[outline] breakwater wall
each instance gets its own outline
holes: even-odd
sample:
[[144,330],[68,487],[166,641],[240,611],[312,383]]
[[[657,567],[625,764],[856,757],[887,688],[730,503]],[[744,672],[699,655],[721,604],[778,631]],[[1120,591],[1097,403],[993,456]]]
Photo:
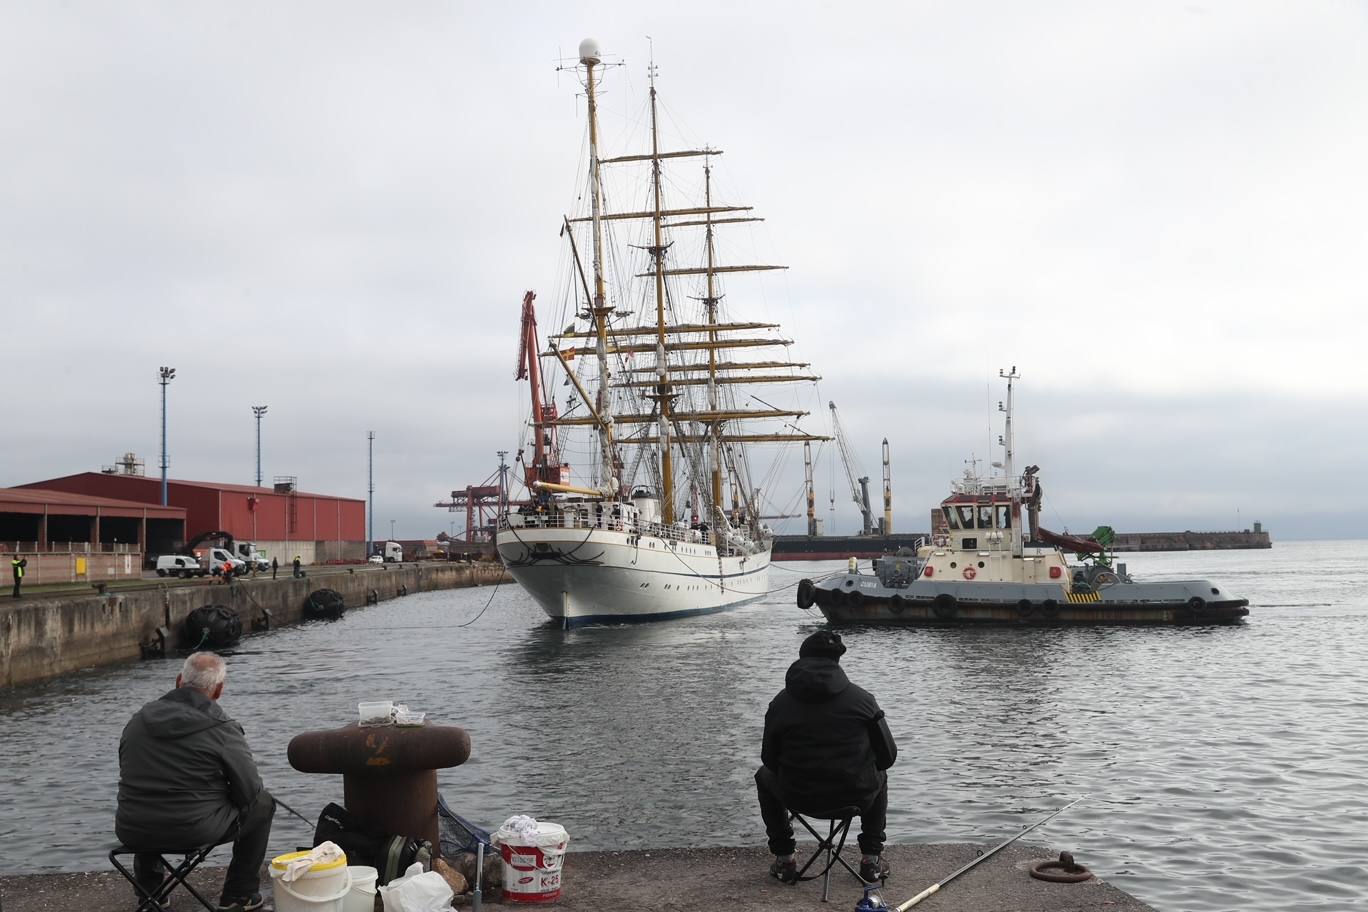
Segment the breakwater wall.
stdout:
[[1267,549],[1273,547],[1269,532],[1258,530],[1219,532],[1170,532],[1116,533],[1112,548],[1116,552]]
[[239,613],[244,630],[267,629],[299,622],[304,616],[304,604],[311,592],[325,587],[341,593],[348,608],[425,591],[488,585],[508,579],[500,563],[432,563],[320,573],[314,577],[238,580],[229,585],[182,585],[149,583],[149,588],[116,593],[28,598],[0,608],[0,687],[11,687],[53,677],[78,669],[138,659],[146,644],[164,644],[167,652],[196,645],[182,642],[185,617],[193,610],[208,605],[226,605]]

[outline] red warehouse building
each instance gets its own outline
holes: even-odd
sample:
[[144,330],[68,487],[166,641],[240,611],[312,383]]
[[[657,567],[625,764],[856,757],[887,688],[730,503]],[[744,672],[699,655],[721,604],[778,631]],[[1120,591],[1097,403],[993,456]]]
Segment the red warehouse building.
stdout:
[[[226,531],[240,541],[253,541],[266,555],[287,563],[297,555],[307,564],[333,560],[363,560],[365,556],[366,504],[364,500],[298,491],[292,480],[279,483],[273,488],[168,479],[168,505],[185,509],[185,537],[190,538],[205,532]],[[59,491],[160,505],[160,478],[133,475],[87,472],[19,486],[23,488]],[[184,541],[156,541],[148,537],[152,552],[173,550]]]

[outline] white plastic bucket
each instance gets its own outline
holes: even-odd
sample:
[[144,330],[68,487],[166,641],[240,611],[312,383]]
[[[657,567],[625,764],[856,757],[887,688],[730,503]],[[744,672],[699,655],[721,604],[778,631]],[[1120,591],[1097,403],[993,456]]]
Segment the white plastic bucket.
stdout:
[[336,862],[316,866],[289,883],[282,879],[290,861],[306,853],[290,853],[273,859],[270,869],[276,912],[344,912],[343,904],[350,891],[351,880],[345,857]]
[[565,829],[556,823],[540,822],[536,835],[526,836],[502,829],[494,834],[493,841],[499,848],[503,861],[504,899],[510,902],[525,903],[543,903],[557,901],[561,896],[563,860],[569,837]]
[[377,888],[378,872],[376,868],[367,866],[349,866],[347,870],[350,878],[349,890],[342,905],[343,912],[373,912]]

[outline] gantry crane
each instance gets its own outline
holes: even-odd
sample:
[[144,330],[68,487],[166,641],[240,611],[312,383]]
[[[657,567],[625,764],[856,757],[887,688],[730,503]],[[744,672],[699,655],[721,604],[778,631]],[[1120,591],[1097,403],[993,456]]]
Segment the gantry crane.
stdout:
[[818,534],[815,508],[815,495],[810,441],[804,440],[804,447],[805,489],[807,528],[807,535],[814,538]]
[[882,442],[883,497],[884,505],[884,513],[881,534],[887,536],[892,535],[892,497],[890,459],[890,452],[888,439],[884,438]]
[[849,444],[839,420],[837,409],[834,401],[829,401],[833,432],[839,448],[842,460],[851,489],[852,500],[862,512],[862,535],[869,535],[873,534],[873,522],[868,490],[869,476],[858,476],[859,464]]

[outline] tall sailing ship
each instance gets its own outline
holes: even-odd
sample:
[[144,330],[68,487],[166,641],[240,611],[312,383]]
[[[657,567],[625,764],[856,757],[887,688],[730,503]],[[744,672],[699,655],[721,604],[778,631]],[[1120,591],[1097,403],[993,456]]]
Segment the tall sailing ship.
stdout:
[[[570,262],[565,311],[574,319],[540,351],[533,292],[524,296],[519,378],[530,380],[532,411],[527,444],[517,455],[528,498],[501,516],[495,544],[509,573],[562,625],[658,620],[721,611],[767,594],[773,532],[763,521],[762,493],[750,453],[753,445],[774,444],[786,447],[829,439],[798,427],[807,410],[773,403],[778,384],[809,384],[819,379],[786,352],[792,341],[778,337],[778,324],[737,320],[723,304],[723,276],[786,268],[717,262],[717,232],[735,224],[758,221],[749,207],[714,203],[712,161],[719,149],[661,150],[654,65],[650,70],[648,151],[601,158],[597,94],[604,64],[596,42],[581,42],[577,71],[588,103],[588,212],[562,221]],[[644,203],[609,212],[603,172],[611,168],[648,170]],[[677,203],[666,195],[690,178],[684,167],[701,164],[701,198]],[[573,389],[562,408],[542,378],[542,359]],[[616,243],[615,232],[640,230],[639,243]],[[577,432],[589,438],[578,446],[571,440]],[[574,454],[577,472],[566,462]]]

